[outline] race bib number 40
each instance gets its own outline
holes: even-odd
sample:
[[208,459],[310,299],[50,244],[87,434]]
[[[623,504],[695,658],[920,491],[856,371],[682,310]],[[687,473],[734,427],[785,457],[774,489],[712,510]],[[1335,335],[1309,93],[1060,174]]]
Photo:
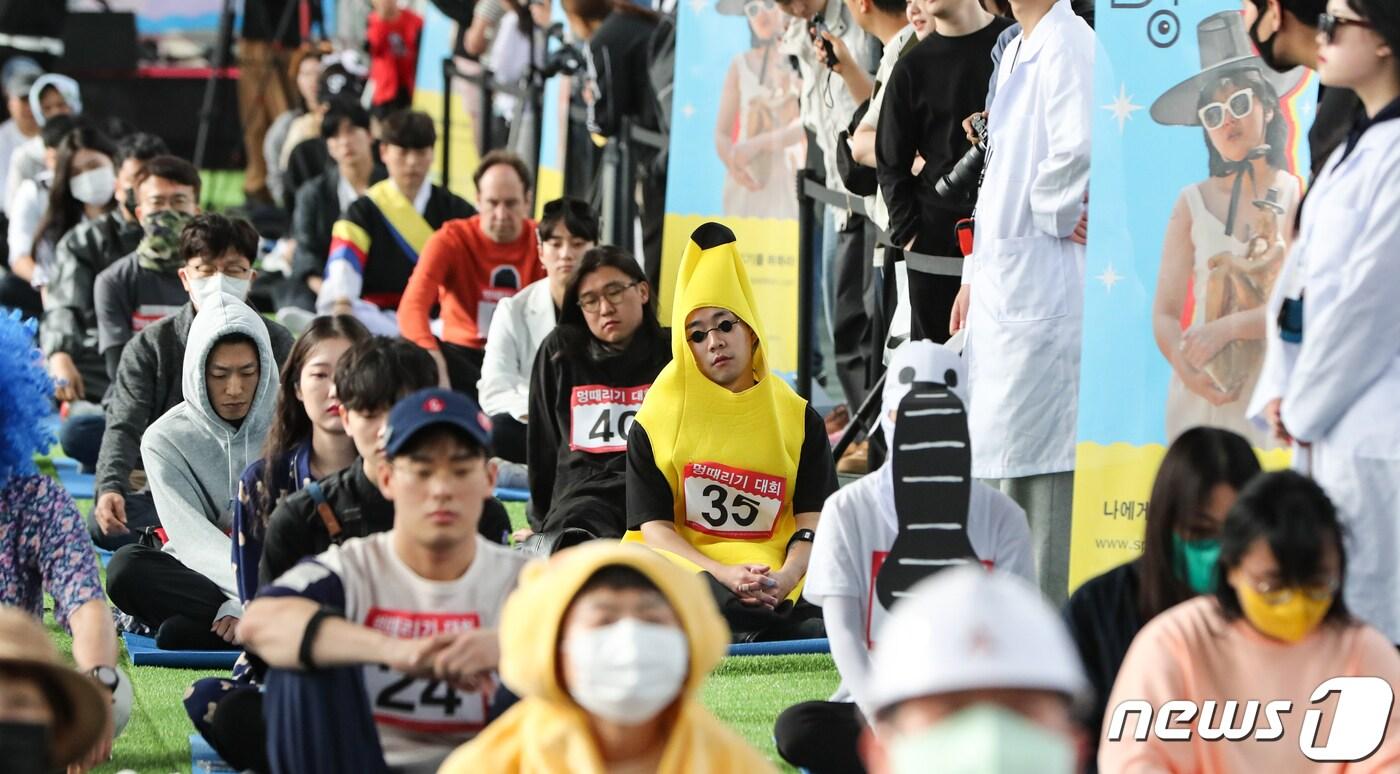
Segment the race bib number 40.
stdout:
[[[454,734],[480,731],[485,725],[489,699],[480,692],[461,692],[445,681],[409,677],[381,665],[366,665],[364,669],[365,687],[371,702],[374,719],[378,723],[423,733]],[[371,608],[364,624],[391,637],[411,639],[480,628],[480,619],[475,613],[457,613],[441,614]]]
[[571,400],[570,450],[591,453],[609,453],[625,451],[627,434],[651,385],[628,387],[612,387],[601,385],[584,385],[573,388]]
[[785,495],[786,479],[711,462],[691,462],[685,466],[683,482],[687,527],[712,536],[749,540],[761,540],[772,536],[777,517],[781,513]]

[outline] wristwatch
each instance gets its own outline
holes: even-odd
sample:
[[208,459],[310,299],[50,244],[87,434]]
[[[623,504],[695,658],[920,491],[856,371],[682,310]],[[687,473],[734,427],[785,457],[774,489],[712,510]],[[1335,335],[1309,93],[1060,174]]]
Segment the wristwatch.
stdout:
[[801,542],[806,542],[810,543],[814,541],[815,533],[812,529],[798,529],[792,536],[788,542],[784,552],[790,551],[794,543]]
[[109,691],[115,693],[120,683],[120,674],[115,668],[110,666],[100,665],[90,670],[88,674]]

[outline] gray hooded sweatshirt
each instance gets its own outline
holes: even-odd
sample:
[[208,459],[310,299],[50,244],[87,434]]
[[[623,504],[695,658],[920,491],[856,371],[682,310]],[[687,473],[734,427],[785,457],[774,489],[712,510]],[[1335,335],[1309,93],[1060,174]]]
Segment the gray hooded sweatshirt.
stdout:
[[[168,538],[163,550],[216,584],[229,597],[215,618],[241,615],[231,558],[232,505],[242,471],[258,454],[273,418],[279,375],[266,327],[255,311],[232,295],[222,294],[203,306],[192,322],[184,358],[182,388],[185,399],[152,424],[142,439],[141,450],[155,504]],[[205,376],[205,364],[218,339],[239,332],[256,342],[260,363],[259,379],[249,414],[237,428],[219,416],[210,402]]]

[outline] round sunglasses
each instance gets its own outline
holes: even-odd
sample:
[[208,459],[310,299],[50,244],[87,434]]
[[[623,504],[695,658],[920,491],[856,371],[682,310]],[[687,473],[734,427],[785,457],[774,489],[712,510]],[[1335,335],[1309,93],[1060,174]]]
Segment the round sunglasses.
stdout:
[[717,330],[723,334],[728,334],[732,332],[737,325],[739,325],[739,321],[726,319],[722,321],[717,325],[709,329],[692,331],[687,335],[687,339],[692,343],[697,344],[704,342],[710,333]]

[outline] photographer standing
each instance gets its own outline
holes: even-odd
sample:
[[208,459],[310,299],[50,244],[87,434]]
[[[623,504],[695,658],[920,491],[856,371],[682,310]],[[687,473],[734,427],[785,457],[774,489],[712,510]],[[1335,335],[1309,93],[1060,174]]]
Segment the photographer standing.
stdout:
[[[962,117],[984,105],[993,66],[989,53],[1009,21],[986,12],[977,0],[919,0],[936,29],[894,66],[883,102],[876,142],[877,173],[889,215],[891,241],[907,250],[934,256],[961,256],[955,233],[956,222],[971,215],[985,153],[980,145],[968,150],[961,124]],[[929,274],[911,269],[908,274],[912,338],[947,341],[946,323],[961,285],[960,278]]]

